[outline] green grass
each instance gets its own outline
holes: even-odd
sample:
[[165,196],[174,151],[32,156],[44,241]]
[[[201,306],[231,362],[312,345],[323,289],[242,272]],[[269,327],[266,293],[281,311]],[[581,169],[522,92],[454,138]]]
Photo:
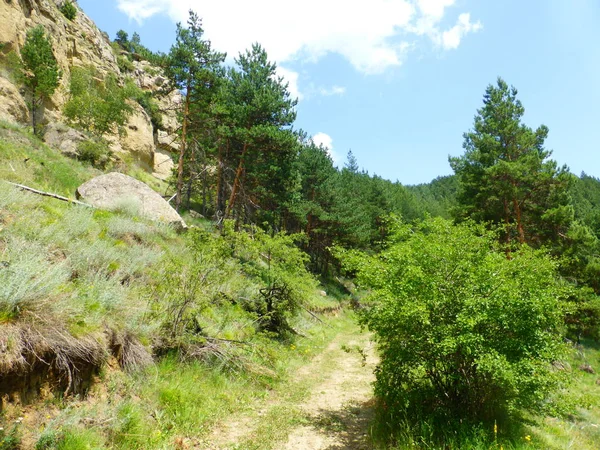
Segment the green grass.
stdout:
[[[213,245],[223,245],[215,234],[199,246],[191,234],[179,235],[168,226],[144,220],[125,207],[119,212],[98,211],[21,191],[0,182],[0,259],[7,267],[0,270],[0,322],[16,327],[30,323],[45,327],[57,328],[74,340],[92,336],[102,342],[108,354],[108,334],[130,336],[147,351],[157,350],[156,364],[144,370],[126,374],[111,360],[103,370],[88,399],[62,399],[60,393],[51,394],[48,401],[31,407],[11,406],[0,419],[1,427],[32,411],[36,421],[18,428],[26,441],[38,441],[38,447],[53,449],[106,448],[129,449],[173,448],[179,438],[199,439],[227,415],[252,410],[274,390],[283,388],[298,367],[319,351],[332,332],[304,311],[290,320],[291,325],[307,338],[268,335],[260,331],[256,314],[245,309],[242,299],[254,297],[264,281],[248,272],[237,257],[228,252],[212,257]],[[71,197],[78,185],[101,172],[83,163],[66,158],[20,127],[0,123],[0,178]],[[204,275],[211,275],[193,294],[191,305],[184,313],[195,317],[203,335],[214,337],[215,341],[207,341],[186,329],[163,349],[170,303],[189,293],[185,284]],[[308,309],[312,302],[324,305],[337,304],[315,293],[306,299]],[[200,357],[191,356],[190,350],[179,352],[179,346],[200,349]],[[210,235],[211,227],[204,220],[201,227]],[[208,342],[208,351],[201,353]]]
[[[242,448],[275,448],[292,426],[302,420],[300,412],[289,406],[304,399],[310,392],[309,388],[319,374],[298,383],[294,376],[297,369],[323,350],[333,336],[341,329],[335,324],[326,329],[313,328],[308,336],[294,344],[279,343],[275,341],[262,342],[262,347],[254,349],[270,355],[255,355],[252,361],[263,364],[268,357],[277,362],[270,377],[245,371],[234,372],[215,366],[195,361],[183,363],[173,355],[165,357],[155,367],[128,376],[120,372],[107,372],[103,385],[97,385],[87,401],[61,402],[59,411],[45,424],[36,424],[45,429],[37,437],[39,443],[54,443],[48,449],[110,448],[115,449],[157,449],[176,448],[176,443],[181,441],[200,445],[217,423],[237,414],[255,415],[258,410],[267,408],[268,412],[257,430],[256,439],[246,442]],[[281,404],[269,407],[274,401],[281,401]],[[13,415],[22,413],[14,410]],[[85,447],[87,441],[91,447]]]
[[70,159],[42,143],[38,138],[24,128],[0,121],[0,180],[4,180],[27,185],[38,189],[52,192],[74,198],[74,194],[77,187],[91,178],[101,173],[85,164]]
[[[600,441],[600,380],[600,349],[597,342],[587,341],[573,348],[568,362],[571,367],[573,380],[567,391],[562,394],[571,405],[572,413],[562,417],[556,417],[534,418],[531,425],[525,427],[532,437],[532,442],[537,448],[558,449],[573,448],[571,449],[592,450],[597,449]],[[594,375],[578,369],[583,364],[590,364],[595,371]]]

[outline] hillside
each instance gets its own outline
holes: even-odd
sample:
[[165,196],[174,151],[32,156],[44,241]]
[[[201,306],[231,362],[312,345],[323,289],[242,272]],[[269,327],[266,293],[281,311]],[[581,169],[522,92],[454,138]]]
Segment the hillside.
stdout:
[[295,89],[259,42],[230,60],[205,37],[202,17],[190,10],[187,22],[178,24],[167,55],[144,47],[138,34],[119,30],[112,41],[70,0],[22,0],[0,2],[0,450],[38,449],[349,449],[595,449],[600,438],[600,180],[584,173],[577,177],[554,160],[547,146],[548,126],[527,126],[517,89],[500,77],[487,86],[471,127],[463,133],[463,154],[447,159],[454,173],[412,187],[365,171],[351,150],[341,164],[324,136],[312,136],[298,127],[299,101]]
[[[4,449],[13,435],[29,449],[36,441],[51,449],[65,440],[90,438],[91,431],[84,431],[88,419],[99,423],[111,417],[123,418],[96,437],[100,443],[108,439],[120,448],[132,448],[127,427],[145,427],[147,415],[162,408],[172,416],[164,436],[158,431],[152,449],[172,440],[188,426],[202,427],[201,410],[209,424],[243,398],[257,395],[267,386],[273,386],[286,376],[287,366],[310,355],[313,340],[321,335],[314,315],[322,310],[337,310],[340,302],[320,296],[317,282],[302,266],[303,257],[289,238],[266,236],[257,231],[216,236],[207,222],[197,222],[198,228],[179,236],[170,227],[138,218],[134,203],[124,203],[121,210],[112,213],[75,205],[21,191],[3,182],[0,186],[0,252],[3,265],[0,274],[0,344],[3,351],[0,361]],[[2,178],[71,196],[75,186],[98,172],[57,153],[19,128],[3,124],[0,128],[0,160],[4,169]],[[269,312],[263,311],[262,288],[277,285],[287,286],[288,308]],[[82,416],[71,410],[74,400],[81,399],[78,408],[103,408],[105,412]],[[306,353],[289,351],[296,334],[308,335],[298,347],[307,349]],[[156,394],[158,404],[136,402],[135,397]],[[281,333],[280,340],[268,340],[260,331],[269,328],[274,335]],[[188,402],[171,410],[170,395]],[[153,388],[136,378],[161,378]],[[197,383],[176,387],[201,378],[206,385],[199,393]],[[198,396],[208,400],[213,394],[222,399],[207,405]],[[193,406],[186,414],[195,414],[186,419],[177,417]],[[30,409],[27,404],[41,400],[45,402]],[[136,440],[144,448],[151,448],[146,440]],[[227,385],[228,401],[219,388]],[[274,255],[266,263],[264,251]],[[133,381],[137,386],[133,392],[127,386]]]

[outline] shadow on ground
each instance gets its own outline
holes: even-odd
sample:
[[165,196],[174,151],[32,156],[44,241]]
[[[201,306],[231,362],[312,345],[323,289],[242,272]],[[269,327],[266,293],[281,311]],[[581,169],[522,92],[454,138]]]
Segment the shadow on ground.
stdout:
[[370,400],[362,403],[352,402],[347,404],[340,410],[332,410],[320,409],[317,415],[312,415],[307,418],[313,427],[322,434],[332,438],[335,442],[327,447],[323,450],[369,450],[373,449],[369,435],[369,431],[374,415],[374,401]]

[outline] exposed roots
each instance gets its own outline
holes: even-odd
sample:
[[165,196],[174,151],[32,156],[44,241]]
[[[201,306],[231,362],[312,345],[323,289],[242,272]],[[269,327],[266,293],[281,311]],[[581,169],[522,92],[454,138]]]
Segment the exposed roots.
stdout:
[[7,395],[11,398],[18,397],[22,402],[38,394],[43,384],[50,384],[54,390],[61,390],[65,396],[72,393],[83,394],[87,391],[93,374],[100,368],[107,358],[106,348],[101,335],[91,335],[81,338],[75,338],[64,329],[55,326],[22,323],[5,325],[0,328],[0,395]]

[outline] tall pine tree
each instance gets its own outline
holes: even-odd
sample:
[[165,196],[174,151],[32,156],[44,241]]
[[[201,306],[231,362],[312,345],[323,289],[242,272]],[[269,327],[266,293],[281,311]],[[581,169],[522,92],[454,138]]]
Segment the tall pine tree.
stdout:
[[500,226],[508,254],[513,243],[527,244],[538,246],[554,242],[565,235],[573,219],[573,212],[569,202],[568,188],[572,178],[566,167],[558,167],[556,162],[550,159],[551,152],[543,147],[549,129],[543,125],[533,130],[521,122],[525,109],[517,97],[517,90],[499,77],[495,86],[489,84],[484,95],[484,104],[475,117],[473,130],[464,134],[464,155],[449,160],[460,182],[459,205],[456,210],[457,218],[470,218]]
[[[273,226],[281,226],[283,208],[293,191],[294,175],[294,163],[299,147],[298,138],[291,128],[296,116],[295,108],[297,101],[291,98],[287,84],[276,73],[276,65],[268,60],[267,52],[259,44],[254,44],[251,49],[239,55],[236,61],[238,67],[230,70],[225,102],[228,114],[229,125],[221,145],[226,147],[219,152],[219,167],[225,168],[220,172],[217,209],[225,208],[224,216],[246,221],[254,220],[257,212],[261,215],[260,219],[268,221]],[[225,205],[225,186],[230,186],[227,204]]]
[[[206,100],[214,91],[215,82],[226,55],[213,50],[210,41],[203,39],[204,32],[199,16],[190,9],[188,23],[188,28],[184,28],[180,22],[177,26],[176,43],[172,46],[168,56],[165,71],[173,87],[181,91],[184,96],[181,115],[181,134],[180,147],[177,171],[177,183],[176,204],[177,210],[181,207],[184,183],[184,163],[190,140],[190,133],[193,126],[192,109],[192,99],[198,99],[202,104],[195,104],[196,113],[201,117],[206,113],[200,106],[210,104]],[[191,165],[195,162],[192,156]]]

